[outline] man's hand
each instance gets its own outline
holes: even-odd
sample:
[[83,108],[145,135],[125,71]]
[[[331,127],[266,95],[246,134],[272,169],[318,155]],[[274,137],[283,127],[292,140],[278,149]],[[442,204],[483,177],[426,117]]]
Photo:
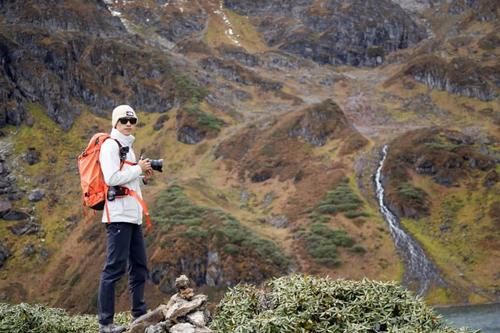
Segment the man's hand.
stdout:
[[146,170],[144,173],[144,177],[143,179],[145,183],[150,180],[153,176],[154,173],[152,169],[150,170]]
[[140,159],[138,163],[137,163],[141,168],[142,171],[147,177],[148,173],[153,173],[153,169],[151,167],[151,163],[149,159]]

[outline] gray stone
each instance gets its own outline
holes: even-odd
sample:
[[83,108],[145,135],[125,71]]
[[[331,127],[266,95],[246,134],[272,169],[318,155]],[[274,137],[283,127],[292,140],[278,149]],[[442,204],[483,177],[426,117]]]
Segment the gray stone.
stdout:
[[34,245],[33,244],[29,244],[25,246],[22,253],[23,253],[24,256],[29,257],[30,257],[36,253],[36,250]]
[[284,215],[274,215],[266,218],[266,223],[267,223],[277,228],[286,228],[288,225],[288,218]]
[[3,215],[3,219],[10,221],[28,220],[30,217],[31,216],[23,212],[15,211],[9,210],[11,211],[9,211]]
[[45,195],[43,191],[43,190],[38,189],[34,189],[28,196],[28,200],[32,202],[37,202],[41,200],[42,200]]
[[188,277],[184,275],[180,275],[175,281],[175,287],[179,289],[186,288],[190,287],[190,281]]
[[196,333],[195,328],[196,327],[191,324],[187,323],[180,323],[175,325],[170,328],[170,333]]
[[204,312],[200,311],[195,311],[197,312],[193,312],[187,315],[188,322],[198,327],[202,327],[206,326],[206,321],[205,317]]
[[166,323],[165,323],[162,322],[155,325],[150,325],[152,326],[147,327],[144,333],[168,333],[168,328]]
[[213,333],[213,331],[206,327],[195,327],[195,333]]
[[4,216],[3,215],[10,211],[12,209],[12,205],[11,205],[10,201],[4,200],[0,200],[0,218]]
[[25,157],[27,162],[29,165],[33,165],[39,162],[40,160],[40,152],[38,152],[35,148],[31,147],[29,147]]
[[274,199],[275,194],[273,193],[275,192],[269,192],[267,193],[266,193],[263,199],[262,204],[263,207],[266,208],[271,205]]
[[9,228],[14,235],[18,236],[23,235],[27,235],[36,234],[41,231],[41,226],[38,224],[32,221],[22,221],[24,222],[20,222],[13,226],[9,227]]
[[203,295],[198,295],[194,296],[192,300],[188,301],[182,298],[178,294],[174,294],[176,295],[172,296],[167,305],[167,309],[163,312],[166,319],[169,320],[175,321],[177,318],[185,316],[190,313],[199,308],[207,302],[207,296]]
[[[153,310],[141,316],[133,321],[129,328],[128,333],[143,333],[145,329],[154,326],[160,322],[164,322],[165,319],[164,312],[166,309],[166,305],[161,305],[154,310]],[[164,324],[167,325],[167,323]]]

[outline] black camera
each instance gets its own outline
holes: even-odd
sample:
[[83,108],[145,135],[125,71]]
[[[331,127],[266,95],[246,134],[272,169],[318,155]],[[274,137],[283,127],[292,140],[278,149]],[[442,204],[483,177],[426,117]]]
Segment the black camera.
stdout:
[[119,186],[110,186],[107,193],[107,200],[110,201],[114,201],[117,196],[122,196],[126,195],[126,191],[123,187]]
[[150,160],[151,166],[152,169],[156,171],[162,172],[163,164],[163,159],[159,159],[161,160]]

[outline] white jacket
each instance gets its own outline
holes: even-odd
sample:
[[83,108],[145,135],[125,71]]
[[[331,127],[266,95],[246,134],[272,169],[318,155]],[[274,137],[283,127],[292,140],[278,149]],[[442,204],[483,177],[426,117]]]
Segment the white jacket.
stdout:
[[[140,186],[142,171],[140,165],[131,165],[124,163],[120,171],[120,164],[119,147],[117,143],[114,139],[118,140],[123,147],[129,146],[129,152],[127,153],[126,160],[133,163],[137,162],[136,157],[133,151],[132,147],[135,137],[131,135],[127,136],[115,129],[111,129],[111,139],[106,140],[102,145],[99,158],[105,183],[109,186],[123,186],[135,191],[142,198]],[[111,222],[126,222],[138,224],[142,224],[142,208],[135,198],[128,195],[124,196],[116,197],[114,201],[107,201],[109,215]],[[105,206],[103,213],[102,222],[104,223],[108,222],[107,215]]]

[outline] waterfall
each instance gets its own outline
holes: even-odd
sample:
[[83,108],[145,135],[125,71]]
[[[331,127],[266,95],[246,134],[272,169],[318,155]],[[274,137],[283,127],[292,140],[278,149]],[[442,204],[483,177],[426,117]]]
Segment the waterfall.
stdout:
[[402,283],[406,286],[413,286],[419,296],[423,296],[433,282],[439,283],[443,283],[442,279],[439,275],[437,268],[427,257],[421,246],[403,229],[398,219],[388,208],[384,202],[384,190],[382,182],[382,170],[388,151],[388,147],[386,144],[382,150],[382,156],[375,175],[376,195],[378,200],[380,211],[388,224],[397,250],[402,258],[405,267],[405,271]]

